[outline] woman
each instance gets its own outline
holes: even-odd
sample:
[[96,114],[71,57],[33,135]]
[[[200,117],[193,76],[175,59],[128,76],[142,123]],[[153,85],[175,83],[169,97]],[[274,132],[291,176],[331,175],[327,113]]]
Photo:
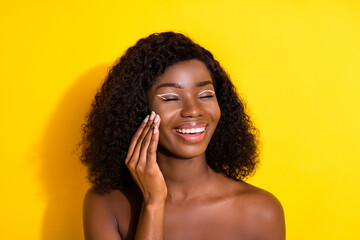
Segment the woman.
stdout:
[[84,230],[86,239],[271,239],[285,239],[284,217],[281,205],[275,197],[267,192],[242,181],[253,172],[257,164],[257,152],[255,130],[244,111],[244,107],[227,75],[211,53],[180,33],[164,32],[141,39],[123,55],[110,71],[101,89],[96,95],[84,131],[82,162],[89,167],[89,179],[93,186],[88,192],[84,201]]

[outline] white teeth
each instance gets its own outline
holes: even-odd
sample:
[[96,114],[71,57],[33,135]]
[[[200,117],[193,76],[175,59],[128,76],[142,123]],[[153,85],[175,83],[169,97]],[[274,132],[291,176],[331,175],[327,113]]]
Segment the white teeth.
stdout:
[[198,128],[184,129],[177,129],[175,130],[179,133],[186,134],[190,134],[201,133],[205,131],[205,127],[200,127],[202,128]]

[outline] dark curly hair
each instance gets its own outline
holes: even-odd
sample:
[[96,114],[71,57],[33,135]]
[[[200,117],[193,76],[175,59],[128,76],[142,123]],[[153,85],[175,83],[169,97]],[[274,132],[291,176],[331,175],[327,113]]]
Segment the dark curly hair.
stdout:
[[229,77],[211,53],[182,34],[170,32],[152,34],[145,38],[140,39],[134,46],[130,47],[111,69],[102,86],[95,96],[92,104],[92,108],[87,116],[87,121],[83,126],[83,132],[81,160],[88,168],[88,179],[98,191],[106,192],[113,189],[121,189],[134,182],[124,162],[131,139],[142,121],[149,113],[146,96],[148,91],[158,77],[169,67],[181,61],[196,59],[204,63],[208,69],[212,77],[217,98],[221,113],[221,118],[206,151],[206,159],[208,164],[214,171],[222,173],[235,180],[243,180],[253,172],[258,162],[258,158],[256,130],[244,110],[244,105],[237,95],[236,90]]

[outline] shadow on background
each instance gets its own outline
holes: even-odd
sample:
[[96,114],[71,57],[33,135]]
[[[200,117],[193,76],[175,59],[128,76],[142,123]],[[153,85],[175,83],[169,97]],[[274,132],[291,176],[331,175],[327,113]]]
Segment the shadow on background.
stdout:
[[42,221],[41,235],[43,240],[56,239],[66,239],[70,240],[77,239],[83,239],[82,216],[82,203],[84,195],[89,186],[86,179],[86,168],[81,165],[79,158],[79,151],[74,152],[81,136],[81,125],[87,112],[90,108],[90,105],[96,91],[100,86],[107,72],[109,65],[104,64],[91,69],[78,79],[74,83],[63,96],[49,120],[48,124],[44,130],[44,134],[36,146],[37,156],[38,176],[45,200],[46,205]]

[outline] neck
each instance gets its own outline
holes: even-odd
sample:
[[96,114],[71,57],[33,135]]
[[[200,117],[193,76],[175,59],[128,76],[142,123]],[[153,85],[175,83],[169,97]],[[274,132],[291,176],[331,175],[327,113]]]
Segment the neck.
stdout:
[[201,195],[207,191],[207,187],[211,184],[208,182],[215,178],[215,172],[207,165],[206,161],[205,154],[189,159],[179,159],[175,157],[165,155],[158,151],[157,156],[157,160],[160,168],[163,174],[167,186],[168,194],[168,200],[173,202],[174,201],[185,200],[193,198]]

